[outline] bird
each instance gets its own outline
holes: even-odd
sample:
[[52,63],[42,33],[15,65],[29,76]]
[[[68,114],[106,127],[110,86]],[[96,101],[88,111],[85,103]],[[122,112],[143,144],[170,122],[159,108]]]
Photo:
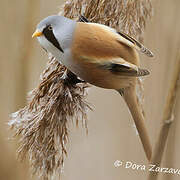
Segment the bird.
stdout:
[[147,158],[150,162],[152,151],[152,149],[147,129],[145,125],[144,118],[139,104],[137,98],[136,91],[137,77],[144,76],[151,74],[148,70],[139,67],[140,64],[139,51],[150,57],[153,57],[153,53],[139,42],[137,40],[123,32],[118,31],[108,26],[102,24],[90,22],[83,18],[85,22],[81,22],[58,15],[51,15],[42,20],[37,26],[35,31],[32,36],[37,38],[42,48],[53,55],[57,60],[78,77],[87,82],[98,87],[109,89],[113,89],[119,92],[119,93],[124,99],[132,115],[142,143]]

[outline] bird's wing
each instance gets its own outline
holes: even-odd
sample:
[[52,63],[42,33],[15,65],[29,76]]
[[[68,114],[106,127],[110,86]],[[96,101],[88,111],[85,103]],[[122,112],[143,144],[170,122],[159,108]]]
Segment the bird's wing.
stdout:
[[132,37],[127,34],[123,32],[118,32],[114,29],[104,25],[95,23],[88,23],[99,28],[101,28],[105,30],[106,31],[112,32],[119,43],[122,43],[128,46],[136,49],[150,57],[153,57],[154,56],[152,52],[148,49],[142,45],[142,44]]
[[144,69],[142,69],[133,64],[126,61],[122,58],[116,58],[107,60],[107,59],[105,60],[97,58],[81,56],[81,57],[84,61],[88,61],[90,63],[95,64],[97,68],[99,68],[103,70],[107,70],[114,74],[121,76],[132,76],[136,77],[149,75],[151,73],[148,70]]
[[150,74],[148,70],[139,68],[136,66],[132,64],[126,62],[121,64],[122,63],[118,63],[115,61],[116,62],[110,61],[112,62],[108,62],[102,63],[98,66],[105,69],[106,69],[110,71],[114,74],[116,74],[122,76],[132,76],[136,77],[149,75]]
[[145,54],[150,57],[153,57],[154,56],[152,52],[148,49],[142,45],[142,44],[132,37],[125,33],[121,32],[117,32],[118,34],[128,41],[131,41],[129,42],[133,43],[134,48]]
[[[79,23],[76,27],[73,43],[71,50],[72,56],[76,64],[82,65],[88,68],[93,68],[97,67],[96,69],[100,68],[108,71],[112,73],[116,73],[117,75],[132,76],[143,76],[149,74],[148,70],[138,68],[138,57],[133,47],[133,43],[130,41],[117,34],[115,30],[105,26],[93,23]],[[126,43],[120,43],[118,42],[120,38],[125,42],[129,43],[129,45],[123,45]]]

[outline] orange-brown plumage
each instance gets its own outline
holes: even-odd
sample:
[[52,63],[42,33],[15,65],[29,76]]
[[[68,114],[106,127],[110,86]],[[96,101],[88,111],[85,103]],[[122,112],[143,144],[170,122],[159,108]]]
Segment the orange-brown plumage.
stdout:
[[130,86],[135,79],[134,77],[127,77],[121,76],[117,74],[113,74],[112,72],[107,69],[103,69],[99,68],[101,64],[112,61],[112,62],[121,63],[121,60],[137,65],[139,65],[139,57],[135,49],[126,45],[118,40],[118,34],[116,35],[115,33],[102,28],[95,24],[91,23],[78,23],[75,30],[74,35],[72,46],[72,55],[74,63],[77,64],[76,69],[79,70],[75,73],[88,82],[100,87],[112,89],[118,89]]
[[103,69],[98,66],[104,63],[110,62],[120,64],[126,63],[134,68],[132,65],[139,66],[139,57],[137,53],[135,48],[126,44],[124,39],[120,38],[118,34],[114,32],[104,29],[99,25],[91,23],[78,23],[75,30],[74,37],[72,45],[72,55],[74,63],[77,64],[76,69],[77,69],[76,74],[88,82],[100,87],[114,89],[118,90],[123,97],[127,104],[130,110],[137,128],[141,140],[148,160],[152,159],[151,158],[152,150],[147,130],[145,126],[144,119],[137,100],[136,93],[136,77],[130,76],[122,76],[121,73],[117,74],[112,73],[109,69]]
[[[117,33],[117,31],[106,26],[94,23],[78,23],[62,16],[50,16],[43,20],[38,26],[38,30],[33,35],[33,37],[38,37],[39,41],[43,47],[60,61],[71,71],[84,80],[94,85],[99,87],[118,90],[117,91],[122,95],[130,110],[134,120],[148,160],[151,160],[151,146],[147,130],[145,126],[143,115],[138,103],[136,93],[136,81],[138,76],[142,76],[150,74],[147,70],[139,68],[139,57],[136,51],[137,50],[152,58],[153,53],[136,40],[128,35],[121,32]],[[50,24],[50,30],[47,25],[47,24]]]
[[124,59],[127,61],[136,65],[139,65],[138,56],[135,49],[132,48],[119,41],[117,37],[120,35],[114,33],[110,32],[109,32],[105,29],[102,28],[95,24],[91,23],[84,23],[78,22],[75,30],[73,43],[72,50],[74,56],[79,57],[79,54],[86,56],[98,58],[102,59],[104,61],[108,60],[111,58],[115,58],[119,57]]

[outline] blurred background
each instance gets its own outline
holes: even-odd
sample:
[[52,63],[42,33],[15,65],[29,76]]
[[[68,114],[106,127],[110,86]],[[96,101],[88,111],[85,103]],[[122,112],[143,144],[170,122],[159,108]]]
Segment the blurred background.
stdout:
[[[32,178],[28,168],[28,162],[19,163],[16,159],[16,151],[17,145],[15,141],[9,140],[12,134],[8,127],[9,114],[26,105],[26,93],[38,85],[40,73],[42,72],[48,59],[46,54],[39,45],[37,41],[30,38],[35,28],[37,23],[43,18],[49,15],[59,13],[60,5],[65,1],[59,0],[53,0],[49,1],[39,0],[25,0],[21,1],[17,0],[1,0],[0,23],[0,47],[1,51],[0,58],[0,85],[1,83],[0,93],[0,180],[25,180],[37,179],[36,177]],[[115,91],[92,87],[89,92],[88,100],[94,107],[94,111],[89,113],[89,133],[87,137],[85,130],[73,128],[70,139],[71,143],[68,150],[69,156],[66,158],[64,171],[62,175],[62,180],[70,180],[74,179],[83,180],[101,179],[108,180],[112,179],[143,180],[147,176],[147,172],[129,169],[122,167],[115,168],[114,163],[117,159],[123,162],[130,161],[139,165],[147,165],[147,161],[144,154],[139,138],[136,134],[131,116],[123,100]],[[180,10],[180,0],[171,1],[167,0],[161,0],[157,1],[153,0],[154,14],[152,20],[148,22],[145,34],[145,45],[154,52],[156,58],[152,59],[141,56],[142,67],[148,68],[152,74],[144,80],[145,98],[144,107],[146,114],[146,122],[153,146],[157,138],[161,123],[162,116],[166,98],[176,60],[177,53],[180,49]],[[162,167],[171,167],[176,169],[180,169],[180,158],[179,154],[180,148],[180,143],[179,139],[180,133],[180,113],[179,109],[180,105],[180,94],[178,94],[175,112],[175,120],[171,127],[163,160]],[[178,180],[180,176],[161,173],[161,179],[166,180]],[[29,28],[29,24],[33,24],[33,26]]]

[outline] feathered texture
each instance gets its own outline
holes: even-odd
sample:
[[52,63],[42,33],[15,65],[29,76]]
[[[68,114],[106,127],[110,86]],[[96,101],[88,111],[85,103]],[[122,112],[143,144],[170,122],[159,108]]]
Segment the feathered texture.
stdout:
[[[143,34],[146,26],[147,20],[151,18],[153,9],[152,8],[151,0],[135,0],[137,1],[131,0],[68,0],[64,5],[62,11],[61,9],[60,14],[70,18],[77,18],[81,15],[84,15],[90,22],[94,22],[101,23],[116,29],[117,31],[121,31],[126,33],[138,40],[138,41],[143,42]],[[142,112],[145,117],[145,114],[143,108],[144,97],[143,88],[143,78],[139,76],[138,80],[138,84],[137,93],[139,105],[141,106]]]
[[[30,162],[33,172],[40,175],[45,179],[51,179],[54,174],[59,174],[64,164],[64,156],[67,152],[66,147],[68,139],[68,128],[71,122],[75,120],[77,124],[81,119],[83,126],[87,127],[86,119],[87,115],[87,111],[90,107],[88,103],[85,101],[87,85],[85,82],[78,83],[79,81],[76,76],[71,73],[63,66],[59,64],[56,60],[51,58],[46,68],[41,77],[41,81],[39,86],[29,94],[29,100],[27,106],[17,112],[12,114],[11,120],[9,124],[15,131],[15,136],[20,136],[18,153],[21,158],[23,158],[27,155],[29,156]],[[146,20],[150,17],[152,12],[151,1],[149,0],[138,0],[134,1],[130,0],[69,0],[64,5],[60,13],[67,17],[78,19],[79,15],[84,15],[89,21],[101,23],[113,27],[130,35],[141,41],[143,40],[143,32],[146,24]]]

